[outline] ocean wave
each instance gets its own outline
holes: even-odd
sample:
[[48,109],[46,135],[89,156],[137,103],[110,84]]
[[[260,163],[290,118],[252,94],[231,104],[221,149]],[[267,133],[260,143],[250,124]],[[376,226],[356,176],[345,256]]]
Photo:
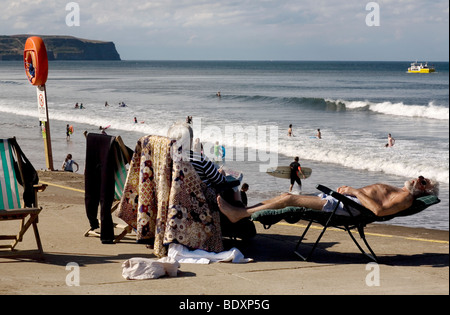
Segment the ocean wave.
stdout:
[[[335,164],[354,169],[373,172],[382,172],[398,176],[413,177],[421,174],[445,183],[449,182],[448,158],[442,158],[442,151],[446,148],[430,146],[417,152],[417,147],[424,146],[412,139],[410,144],[405,139],[400,147],[388,151],[384,147],[382,141],[373,141],[373,135],[361,133],[355,138],[335,133],[331,129],[327,133],[327,139],[319,141],[311,140],[308,135],[309,130],[304,130],[298,130],[298,134],[306,136],[287,139],[284,130],[280,130],[276,140],[278,144],[278,148],[268,148],[266,142],[250,141],[245,137],[228,136],[220,140],[229,148],[235,147],[240,148],[253,149],[257,152],[263,152],[275,150],[280,154],[287,156],[300,155],[301,159],[305,159]],[[98,127],[111,125],[111,129],[144,134],[165,135],[172,117],[170,112],[167,117],[158,115],[158,119],[154,119],[150,122],[134,123],[132,117],[125,123],[123,113],[120,108],[111,108],[107,117],[101,109],[89,111],[68,109],[50,112],[50,119],[76,124],[86,124]],[[228,127],[235,131],[246,130],[252,127],[247,125],[242,126],[242,122],[216,121],[214,123],[205,121],[205,125],[201,127],[202,131],[202,141],[213,143],[218,135],[208,131],[211,124],[225,135]],[[27,107],[16,107],[0,105],[0,112],[33,117],[37,117],[38,113],[31,101]],[[369,107],[365,102],[352,104],[355,109]],[[255,130],[253,134],[257,135],[257,128],[265,126],[252,126]]]
[[449,108],[435,105],[434,102],[429,102],[428,105],[407,105],[402,102],[396,103],[389,102],[389,101],[377,103],[366,101],[356,101],[336,100],[326,99],[327,102],[345,106],[346,110],[365,110],[381,114],[391,115],[395,116],[412,117],[432,119],[443,120],[449,120]]
[[352,101],[340,99],[336,99],[309,97],[282,97],[258,95],[230,95],[222,97],[223,99],[246,103],[266,103],[270,105],[292,106],[315,110],[338,111],[366,111],[381,114],[396,116],[411,117],[442,120],[449,120],[449,108],[437,105],[432,101],[425,105],[406,104],[402,102],[395,103],[388,101],[383,102],[357,101]]
[[7,80],[0,80],[0,85],[4,85],[2,84],[9,85],[24,85],[24,83],[22,82]]
[[[442,158],[442,146],[436,147],[431,145],[417,153],[417,147],[422,145],[415,140],[404,140],[401,146],[386,150],[382,141],[373,141],[370,133],[365,134],[361,133],[357,138],[346,137],[335,134],[329,129],[326,139],[319,140],[309,137],[306,130],[299,130],[299,136],[289,138],[280,129],[275,143],[272,143],[273,138],[269,138],[270,126],[248,126],[244,127],[234,124],[228,124],[224,129],[230,131],[225,137],[222,133],[210,132],[207,126],[200,136],[203,142],[213,143],[217,140],[227,147],[227,154],[232,155],[242,151],[242,147],[249,150],[247,157],[257,158],[260,154],[267,159],[271,154],[265,155],[268,151],[288,157],[298,156],[303,160],[308,160],[337,165],[354,170],[388,174],[401,177],[412,178],[422,175],[436,180],[443,183],[449,183],[449,167],[448,158]],[[263,133],[258,133],[258,128],[263,128]],[[220,128],[219,124],[215,124],[215,128]]]

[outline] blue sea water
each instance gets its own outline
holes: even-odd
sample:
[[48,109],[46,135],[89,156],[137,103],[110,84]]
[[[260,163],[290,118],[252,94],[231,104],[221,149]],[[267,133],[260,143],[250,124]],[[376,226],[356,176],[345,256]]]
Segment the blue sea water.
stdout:
[[[210,158],[214,158],[212,146],[217,140],[227,148],[226,166],[244,172],[244,180],[250,185],[249,202],[253,203],[289,190],[289,181],[272,177],[263,172],[267,166],[288,165],[295,156],[299,156],[301,165],[313,168],[313,176],[303,181],[302,194],[316,193],[315,185],[319,183],[334,188],[344,185],[359,187],[378,182],[402,186],[405,180],[421,175],[439,180],[441,187],[441,203],[413,217],[394,219],[391,224],[449,230],[449,62],[434,62],[437,72],[429,74],[411,74],[406,72],[410,62],[216,61],[73,61],[69,62],[55,61],[49,63],[49,78],[46,84],[55,169],[60,168],[66,154],[71,153],[83,169],[85,153],[85,141],[82,131],[98,132],[99,126],[110,126],[108,134],[121,135],[127,145],[133,149],[140,136],[151,134],[165,135],[169,127],[176,121],[184,121],[187,115],[193,116],[195,136],[201,139]],[[26,80],[22,63],[1,61],[0,66],[0,137],[16,136],[23,149],[37,168],[45,168],[44,149],[38,121],[36,89]],[[74,125],[75,132],[67,142],[65,131],[66,124]],[[397,140],[393,148],[385,148],[388,132]],[[293,137],[286,136],[289,124],[293,125]],[[322,133],[322,139],[313,138],[319,127]],[[76,102],[83,103],[84,109],[73,109]],[[119,102],[127,103],[127,107],[119,107]],[[222,97],[215,96],[219,90]]]

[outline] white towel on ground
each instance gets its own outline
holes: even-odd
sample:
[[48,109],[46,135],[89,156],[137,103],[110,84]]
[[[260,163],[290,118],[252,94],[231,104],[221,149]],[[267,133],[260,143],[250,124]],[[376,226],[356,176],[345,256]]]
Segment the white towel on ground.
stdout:
[[169,244],[168,257],[172,258],[181,263],[187,263],[208,264],[211,262],[223,262],[242,263],[246,263],[251,262],[254,260],[250,258],[245,258],[243,254],[237,248],[233,248],[229,250],[218,253],[204,251],[199,249],[191,251],[184,246],[179,244],[173,244]]

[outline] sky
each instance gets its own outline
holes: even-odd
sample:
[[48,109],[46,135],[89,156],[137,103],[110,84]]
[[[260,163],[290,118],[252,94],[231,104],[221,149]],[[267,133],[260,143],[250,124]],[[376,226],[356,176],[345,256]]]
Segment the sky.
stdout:
[[37,35],[69,35],[82,38],[114,42],[122,60],[333,60],[404,61],[449,61],[449,0],[387,0],[371,1],[349,0],[127,0],[101,1],[83,0],[74,1],[48,0],[0,0],[0,35],[30,34]]

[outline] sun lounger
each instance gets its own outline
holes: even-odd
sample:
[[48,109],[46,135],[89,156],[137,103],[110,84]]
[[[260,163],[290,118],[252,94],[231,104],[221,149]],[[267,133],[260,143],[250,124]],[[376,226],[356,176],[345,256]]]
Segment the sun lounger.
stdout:
[[[37,185],[39,180],[36,171],[21,150],[15,138],[9,139],[0,139],[0,223],[13,220],[22,220],[18,234],[12,235],[0,235],[0,240],[12,240],[13,242],[8,245],[0,245],[0,248],[8,248],[12,251],[16,249],[17,244],[23,240],[23,236],[32,225],[39,253],[43,254],[43,250],[37,225],[38,221],[38,217],[42,209],[38,206],[37,197],[37,192],[45,190],[46,185]],[[18,183],[23,186],[23,196],[24,208],[22,205]]]
[[[378,259],[367,240],[364,231],[365,225],[375,222],[383,222],[388,221],[396,217],[413,215],[422,211],[432,205],[441,202],[436,196],[425,196],[416,199],[411,207],[395,215],[381,217],[377,217],[373,212],[344,196],[322,185],[317,185],[317,189],[337,199],[344,204],[345,209],[349,212],[349,216],[337,215],[336,212],[338,204],[332,213],[310,209],[302,207],[288,207],[283,209],[265,210],[257,212],[252,215],[252,220],[260,222],[267,230],[272,225],[282,220],[292,224],[296,223],[300,220],[305,220],[309,222],[298,242],[294,252],[303,260],[310,260],[312,255],[328,227],[333,227],[347,231],[349,235],[360,251],[371,260],[377,262]],[[313,223],[317,223],[323,226],[322,230],[309,253],[305,258],[298,250],[309,229]],[[354,237],[352,231],[356,229],[368,249],[369,253],[364,250]],[[349,205],[362,213],[354,217],[348,209]]]

